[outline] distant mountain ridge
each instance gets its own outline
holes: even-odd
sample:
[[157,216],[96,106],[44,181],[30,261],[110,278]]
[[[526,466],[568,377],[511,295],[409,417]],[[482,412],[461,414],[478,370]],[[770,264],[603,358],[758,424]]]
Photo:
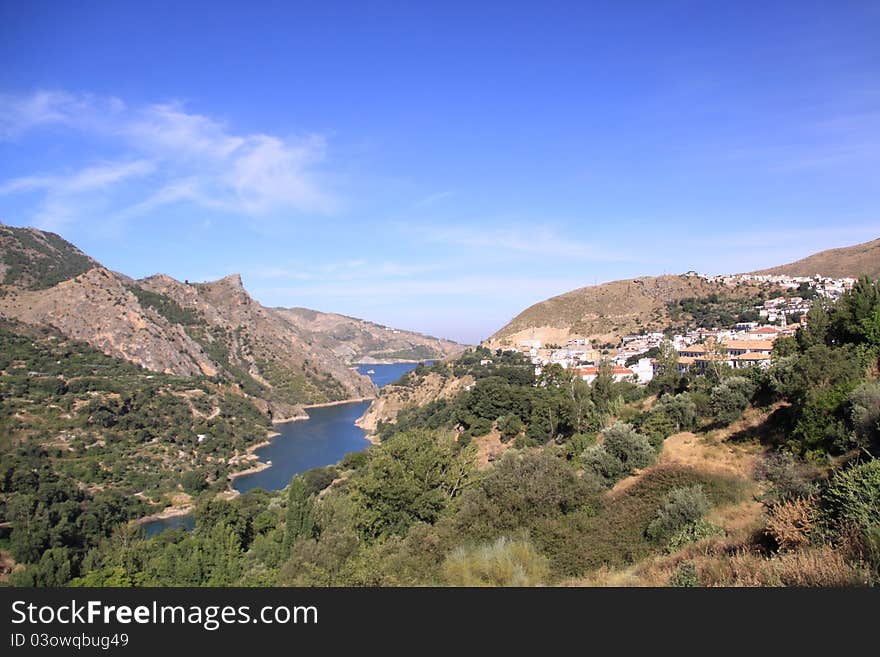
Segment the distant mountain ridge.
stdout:
[[[464,346],[402,331],[390,332],[386,342],[370,322],[310,311],[312,319],[305,319],[305,311],[266,308],[250,297],[237,274],[209,283],[183,283],[161,273],[138,281],[109,270],[59,236],[35,229],[0,226],[0,317],[38,326],[51,326],[70,338],[85,342],[108,355],[125,359],[153,371],[174,375],[219,377],[237,384],[241,390],[279,418],[300,414],[302,405],[375,396],[377,387],[350,367],[350,363],[362,356],[410,351],[426,358],[441,358],[462,351]],[[351,339],[322,332],[326,325],[349,332]]]
[[311,332],[345,362],[370,362],[417,361],[457,356],[464,351],[465,346],[448,340],[409,331],[405,331],[344,315],[325,313],[303,308],[274,308],[274,310],[303,330]]
[[855,278],[863,274],[876,278],[880,277],[880,238],[875,240],[847,247],[826,250],[788,264],[758,271],[752,273],[759,274],[784,275],[795,276],[811,276],[818,275],[835,278],[842,278],[846,277]]

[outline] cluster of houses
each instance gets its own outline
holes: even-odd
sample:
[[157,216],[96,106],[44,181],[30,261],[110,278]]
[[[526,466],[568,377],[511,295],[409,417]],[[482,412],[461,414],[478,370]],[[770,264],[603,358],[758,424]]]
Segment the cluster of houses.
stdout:
[[856,283],[856,278],[834,278],[817,275],[810,277],[798,277],[783,275],[744,274],[712,276],[701,275],[690,271],[689,274],[698,276],[710,282],[717,283],[732,287],[742,282],[751,283],[765,283],[792,290],[807,289],[815,291],[818,296],[836,300]]
[[644,386],[654,378],[656,359],[646,357],[634,358],[660,346],[668,339],[677,353],[679,371],[702,373],[710,366],[726,365],[734,369],[753,367],[768,368],[772,361],[773,344],[782,335],[794,335],[800,324],[760,325],[755,322],[742,322],[730,329],[695,329],[683,334],[676,334],[670,339],[660,332],[623,336],[617,350],[598,350],[581,338],[570,340],[565,347],[546,346],[537,340],[525,340],[518,343],[517,350],[529,356],[539,376],[544,367],[554,364],[573,370],[589,384],[598,377],[600,361],[609,360],[613,368],[614,381],[630,381]]
[[[811,308],[811,299],[798,296],[771,298],[755,308],[763,323],[742,321],[730,329],[696,329],[672,336],[671,342],[678,355],[678,366],[681,373],[691,372],[704,373],[708,367],[723,365],[736,369],[755,367],[767,368],[771,364],[774,341],[781,336],[795,334],[802,319]],[[653,379],[656,365],[653,358],[637,357],[659,347],[668,338],[663,332],[650,332],[624,336],[616,349],[597,350],[586,338],[571,339],[564,347],[557,345],[543,345],[540,340],[522,340],[515,349],[529,356],[538,374],[548,365],[557,364],[566,369],[573,369],[585,381],[592,383],[598,375],[600,361],[609,360],[613,367],[613,376],[616,381],[629,381],[644,385]],[[747,274],[711,277],[689,272],[711,282],[734,286],[741,282],[767,283],[788,289],[801,291],[808,296],[836,299],[853,286],[857,280],[852,278],[804,277]]]

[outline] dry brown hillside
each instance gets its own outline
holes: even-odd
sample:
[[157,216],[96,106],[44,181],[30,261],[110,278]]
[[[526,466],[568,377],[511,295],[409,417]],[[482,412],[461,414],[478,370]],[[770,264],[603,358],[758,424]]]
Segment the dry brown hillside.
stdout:
[[578,289],[549,299],[529,307],[487,341],[486,345],[492,348],[515,345],[519,340],[540,340],[545,343],[563,344],[572,337],[582,337],[605,342],[616,343],[620,336],[642,330],[659,330],[669,326],[667,303],[690,297],[703,297],[715,293],[741,297],[754,295],[762,288],[744,283],[732,288],[709,282],[697,275],[667,275],[618,281]]
[[753,273],[798,276],[810,276],[819,275],[831,277],[857,277],[864,273],[874,278],[880,277],[880,238],[872,241],[848,247],[826,250],[789,264],[759,271]]

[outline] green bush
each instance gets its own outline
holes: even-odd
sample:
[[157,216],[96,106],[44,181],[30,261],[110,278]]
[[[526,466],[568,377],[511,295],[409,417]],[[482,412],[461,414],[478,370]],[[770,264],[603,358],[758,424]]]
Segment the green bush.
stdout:
[[674,535],[699,521],[708,510],[711,505],[701,485],[678,488],[670,492],[663,505],[658,511],[656,517],[651,521],[646,530],[646,536],[657,544],[666,544]]
[[598,492],[589,481],[579,477],[568,463],[545,452],[530,451],[522,454],[507,452],[477,484],[464,493],[453,521],[456,536],[466,535],[476,540],[484,540],[532,526],[542,518],[564,515],[593,504]]
[[821,506],[825,519],[830,525],[839,529],[845,529],[853,526],[861,530],[880,524],[880,458],[871,460],[836,472],[821,495]]
[[341,463],[341,468],[345,470],[352,469],[356,470],[366,466],[368,459],[367,452],[351,452],[353,453],[346,454]]
[[357,527],[364,536],[373,538],[388,534],[402,534],[415,522],[432,524],[437,521],[446,506],[464,490],[474,468],[474,454],[470,449],[460,450],[451,437],[427,431],[410,431],[395,435],[368,453],[368,466],[361,470],[350,480],[351,498],[358,510]]
[[636,469],[642,469],[654,463],[657,457],[657,452],[647,437],[636,432],[631,425],[619,423],[604,431],[604,449],[611,455],[617,458],[623,465],[627,474]]
[[876,446],[880,441],[880,381],[872,381],[864,384],[854,390],[849,397],[851,419],[856,435],[864,446]]
[[670,586],[674,587],[687,588],[699,587],[701,584],[694,564],[690,562],[681,562],[670,580]]
[[584,450],[580,457],[581,464],[585,471],[594,475],[608,488],[628,473],[623,463],[619,459],[608,452],[603,445],[592,445]]
[[710,407],[713,418],[718,424],[729,424],[740,418],[743,412],[748,406],[753,386],[749,380],[743,377],[732,377],[713,388],[710,397]]

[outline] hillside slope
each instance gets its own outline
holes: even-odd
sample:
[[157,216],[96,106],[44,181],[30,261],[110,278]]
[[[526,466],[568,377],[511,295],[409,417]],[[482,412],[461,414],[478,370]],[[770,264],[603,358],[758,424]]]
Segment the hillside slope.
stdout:
[[714,293],[740,297],[754,295],[760,290],[759,286],[742,284],[732,288],[710,282],[696,275],[667,275],[610,282],[595,286],[583,287],[538,303],[526,309],[486,341],[486,346],[493,348],[516,345],[520,340],[539,340],[544,343],[564,344],[569,339],[576,337],[616,343],[620,336],[642,330],[659,330],[669,326],[668,303],[691,297],[704,297]]
[[848,277],[855,278],[865,273],[874,279],[880,277],[880,238],[872,241],[848,247],[827,250],[812,255],[792,263],[754,272],[760,274],[799,276],[811,276],[818,275],[836,278]]

